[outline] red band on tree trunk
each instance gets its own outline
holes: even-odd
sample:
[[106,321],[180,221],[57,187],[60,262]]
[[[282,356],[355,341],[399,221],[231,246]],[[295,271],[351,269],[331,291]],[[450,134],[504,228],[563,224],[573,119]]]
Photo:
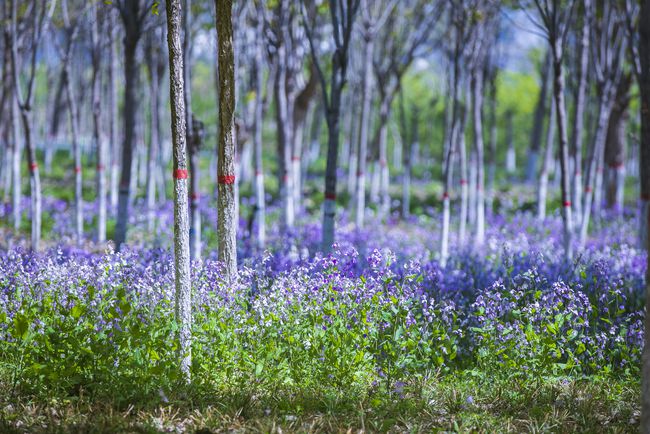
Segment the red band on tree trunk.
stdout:
[[381,159],[379,163],[381,167],[386,167],[386,160]]
[[74,169],[75,174],[81,173],[81,167],[77,166]]
[[461,185],[465,185],[467,184],[467,180],[463,179],[461,179],[460,182]]
[[336,200],[336,194],[334,193],[330,193],[326,192],[325,195],[325,199],[332,200]]
[[38,164],[36,163],[31,163],[29,166],[30,171],[33,171],[37,169],[38,168]]
[[448,199],[449,197],[449,196],[448,192],[444,192],[442,196],[443,199]]
[[100,164],[96,166],[96,170],[99,171],[103,171],[105,167],[103,166],[105,165]]
[[176,179],[187,179],[188,177],[188,171],[185,169],[177,169],[173,171],[173,178]]
[[261,176],[262,174],[262,172],[260,171],[255,171],[255,175],[257,176]]
[[218,183],[221,184],[234,184],[235,180],[235,175],[224,175],[218,177]]
[[294,156],[292,157],[292,161],[300,161],[300,157]]
[[360,177],[364,175],[364,172],[360,171],[358,171],[357,174],[358,177]]
[[617,162],[619,163],[614,163],[610,164],[610,168],[615,169],[622,169],[624,166],[625,165],[621,162]]
[[585,190],[586,193],[588,193],[592,192],[592,188],[590,187],[586,187]]
[[571,201],[564,201],[563,203],[563,207],[570,207],[572,205]]

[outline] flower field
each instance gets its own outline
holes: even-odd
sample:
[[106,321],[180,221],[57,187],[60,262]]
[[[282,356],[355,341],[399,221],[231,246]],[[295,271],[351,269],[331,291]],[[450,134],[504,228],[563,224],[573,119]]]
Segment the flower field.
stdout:
[[[192,402],[199,408],[240,397],[226,406],[225,415],[243,409],[251,415],[236,415],[234,421],[260,417],[301,430],[317,415],[327,415],[332,406],[354,412],[405,405],[412,421],[392,421],[394,427],[427,431],[429,427],[460,423],[480,430],[484,419],[455,420],[441,409],[458,401],[461,411],[493,416],[502,422],[516,420],[516,416],[491,409],[481,391],[518,383],[525,394],[549,388],[559,394],[569,386],[587,389],[599,382],[620,386],[610,406],[621,405],[621,389],[638,387],[642,333],[645,251],[636,248],[634,214],[603,216],[590,243],[571,264],[564,261],[560,242],[561,219],[552,216],[541,224],[527,213],[516,212],[507,217],[489,217],[486,244],[479,250],[453,242],[448,266],[441,268],[431,247],[438,244],[438,217],[422,217],[354,230],[343,221],[334,253],[324,256],[316,251],[320,237],[318,226],[305,219],[289,240],[275,233],[269,249],[259,252],[244,238],[239,253],[243,261],[237,281],[226,285],[218,263],[211,258],[192,265],[192,380],[188,388],[179,376],[174,308],[173,256],[166,246],[150,247],[145,229],[135,220],[132,247],[120,253],[55,245],[40,253],[28,253],[19,243],[0,252],[0,381],[6,406],[2,417],[7,427],[16,425],[10,402],[39,402],[56,397],[88,403],[109,402],[119,410],[134,403],[155,408]],[[630,430],[638,413],[637,405],[629,403],[609,416],[612,426]],[[56,238],[66,240],[65,209],[48,202]],[[570,421],[558,426],[571,430],[596,422]],[[159,228],[167,227],[168,209],[159,209]],[[331,428],[359,427],[358,417]],[[451,404],[436,404],[436,393],[446,393]],[[376,429],[382,430],[386,419],[378,416]],[[246,236],[246,222],[242,219],[240,232]]]

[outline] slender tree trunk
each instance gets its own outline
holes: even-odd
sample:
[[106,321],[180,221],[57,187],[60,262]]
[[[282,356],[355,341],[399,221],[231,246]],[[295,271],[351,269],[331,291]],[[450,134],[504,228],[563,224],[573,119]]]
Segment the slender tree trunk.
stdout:
[[99,37],[99,25],[100,17],[97,10],[97,5],[93,3],[93,13],[94,17],[92,27],[92,63],[93,67],[92,78],[92,106],[93,128],[93,141],[97,150],[96,178],[97,190],[97,206],[98,210],[97,227],[97,243],[103,243],[106,238],[106,206],[107,190],[105,173],[106,159],[106,143],[100,133],[101,128],[100,124],[101,118],[101,67],[100,63],[101,53],[101,41]]
[[160,73],[164,71],[159,62],[161,61],[153,56],[160,55],[151,48],[151,52],[148,57],[148,66],[150,82],[150,137],[147,164],[146,195],[145,199],[147,211],[147,230],[151,233],[154,229],[155,219],[156,189],[156,181],[160,164],[160,103]]
[[470,95],[469,86],[466,82],[464,90],[464,101],[463,110],[460,116],[458,137],[456,145],[459,151],[460,163],[460,170],[461,206],[460,213],[459,240],[460,244],[465,243],[466,239],[468,214],[469,200],[468,169],[467,159],[466,136],[465,132],[467,119],[470,114],[470,108],[469,99]]
[[480,246],[484,243],[485,237],[485,206],[484,187],[485,179],[484,156],[483,125],[482,121],[483,103],[483,68],[478,68],[477,72],[473,77],[472,88],[473,86],[473,113],[474,143],[476,158],[476,228],[474,240],[475,245]]
[[550,52],[547,52],[542,66],[541,83],[539,98],[536,105],[533,123],[533,128],[531,132],[531,142],[530,151],[527,164],[527,181],[530,185],[535,183],[535,175],[537,172],[537,167],[543,132],[544,119],[547,112],[547,101],[549,77],[551,73],[552,64]]
[[586,169],[586,182],[584,194],[584,198],[582,218],[580,230],[580,245],[584,247],[587,237],[590,218],[594,197],[594,189],[598,187],[597,184],[598,169],[602,165],[601,161],[604,155],[604,148],[609,117],[611,112],[612,104],[612,91],[613,83],[607,81],[604,85],[601,91],[598,117],[596,129]]
[[392,96],[385,94],[382,98],[380,106],[379,121],[379,143],[379,159],[380,201],[380,210],[379,214],[382,218],[386,218],[390,214],[389,175],[389,169],[387,159],[387,139],[388,125],[390,114],[390,107],[392,100]]
[[544,160],[542,162],[542,166],[539,177],[538,194],[537,202],[538,206],[538,211],[537,216],[538,220],[544,220],[546,216],[546,208],[548,185],[548,179],[550,166],[553,162],[554,156],[554,144],[556,120],[556,111],[554,99],[552,98],[549,116],[549,120],[546,139]]
[[629,95],[629,90],[631,83],[631,76],[627,75],[622,78],[618,85],[613,105],[608,124],[605,149],[606,170],[607,170],[605,194],[606,198],[606,204],[609,209],[613,209],[620,211],[623,205],[625,171],[626,139],[625,135],[628,115]]
[[496,76],[496,72],[490,74],[489,84],[490,82],[490,135],[488,161],[488,176],[486,200],[486,207],[491,213],[493,210],[493,204],[495,193],[496,164],[497,144],[497,125]]
[[[639,167],[640,171],[640,236],[643,247],[650,253],[650,237],[647,232],[650,227],[650,208],[649,204],[650,198],[650,27],[644,24],[650,22],[650,0],[642,0],[639,16],[639,50],[640,64],[639,85],[641,97],[640,111],[641,117],[641,131]],[[641,420],[641,432],[645,434],[650,433],[650,315],[646,314],[650,311],[650,254],[647,254],[647,258],[645,282],[645,292],[644,345],[642,357],[642,380],[641,393],[642,397]]]
[[572,211],[570,199],[570,181],[568,176],[569,170],[568,165],[569,161],[568,143],[566,125],[566,110],[564,94],[564,88],[565,86],[562,59],[562,52],[561,41],[556,41],[552,42],[553,58],[554,84],[554,96],[556,107],[557,125],[560,147],[561,192],[562,200],[565,256],[568,262],[573,259],[573,230],[572,226],[573,222],[571,213]]
[[134,156],[133,148],[135,140],[135,118],[138,107],[136,95],[137,78],[138,70],[136,63],[136,54],[137,40],[135,35],[129,35],[128,31],[125,40],[124,52],[125,60],[124,64],[125,72],[124,109],[124,138],[122,148],[122,165],[119,185],[118,208],[115,235],[116,248],[119,251],[122,245],[126,240],[128,220],[130,195],[132,171]]
[[175,309],[176,319],[179,325],[179,334],[181,371],[188,383],[190,379],[191,355],[191,325],[192,321],[191,302],[189,235],[189,219],[187,205],[188,196],[186,144],[184,87],[183,60],[180,37],[181,19],[181,9],[180,0],[166,0],[168,37],[170,81],[170,99],[172,122],[173,160],[174,172],[174,245],[175,267]]
[[119,128],[118,124],[119,120],[118,107],[118,100],[117,77],[118,73],[117,32],[117,24],[115,19],[111,19],[112,27],[108,32],[110,45],[110,64],[108,70],[108,88],[109,110],[109,133],[111,149],[110,182],[110,203],[113,215],[116,215],[118,202],[118,184],[120,161]]
[[263,91],[264,85],[263,70],[261,66],[263,63],[263,52],[264,46],[262,40],[264,28],[264,21],[258,17],[257,28],[257,36],[259,39],[255,45],[255,105],[254,114],[255,118],[254,127],[254,152],[255,174],[255,214],[254,218],[257,224],[257,246],[261,249],[265,248],[266,240],[266,220],[265,193],[263,163]]
[[443,173],[444,179],[444,188],[442,197],[443,207],[443,216],[441,240],[441,246],[440,263],[442,268],[446,267],[449,254],[450,211],[450,199],[449,195],[452,185],[453,176],[452,167],[452,158],[457,138],[461,132],[459,129],[460,100],[459,96],[460,62],[461,44],[460,39],[460,35],[456,34],[455,49],[453,60],[453,84],[451,90],[451,101],[453,105],[451,111],[451,117],[449,134],[446,135],[449,142],[446,146],[447,151],[445,157],[444,169]]
[[22,151],[22,145],[20,137],[20,110],[18,106],[18,102],[14,99],[11,103],[12,117],[13,149],[11,165],[12,181],[13,188],[12,191],[12,219],[15,233],[20,230],[22,216],[21,202],[22,196],[22,180],[20,168],[20,164]]
[[[573,185],[573,204],[576,222],[581,222],[582,216],[582,151],[585,107],[587,84],[588,63],[589,55],[589,20],[584,16],[580,36],[580,44],[578,82],[575,100],[575,114],[571,148],[574,172]],[[586,11],[591,9],[591,0],[584,0],[584,7]]]
[[355,206],[355,224],[357,228],[362,228],[364,224],[365,214],[366,177],[370,120],[370,115],[372,96],[373,77],[372,64],[372,59],[374,48],[374,40],[367,32],[364,36],[364,46],[363,57],[364,55],[363,74],[362,101],[359,126],[359,135],[357,159]]
[[74,164],[75,206],[75,236],[77,245],[81,245],[83,238],[83,203],[82,188],[83,184],[82,175],[81,149],[79,143],[79,135],[78,118],[77,101],[73,91],[71,82],[72,78],[70,73],[69,64],[70,58],[65,59],[65,85],[69,115]]
[[218,223],[217,231],[219,244],[218,251],[218,258],[224,264],[225,278],[228,281],[235,278],[237,271],[236,232],[238,217],[235,213],[235,150],[234,135],[235,86],[232,18],[232,0],[216,0],[216,23],[218,38],[219,84],[219,130],[218,153]]
[[293,180],[291,173],[291,157],[292,131],[290,123],[288,101],[286,85],[287,78],[286,57],[286,48],[283,43],[278,47],[277,60],[277,66],[274,89],[274,93],[276,105],[277,140],[279,164],[279,180],[280,198],[282,206],[282,223],[285,231],[294,227]]
[[505,113],[506,121],[506,140],[507,144],[506,163],[506,171],[511,178],[516,174],[516,152],[514,144],[514,128],[513,123],[514,113],[510,110]]

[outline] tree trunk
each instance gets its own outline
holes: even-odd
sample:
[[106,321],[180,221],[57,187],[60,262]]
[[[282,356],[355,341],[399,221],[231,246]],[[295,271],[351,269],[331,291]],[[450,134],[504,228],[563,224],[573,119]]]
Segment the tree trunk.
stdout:
[[[641,97],[640,111],[641,115],[641,133],[639,166],[640,172],[640,235],[643,247],[650,253],[650,237],[647,230],[650,226],[650,208],[649,204],[650,198],[650,27],[643,24],[650,22],[650,0],[642,0],[639,16],[639,52],[641,69],[639,76],[639,85]],[[646,314],[644,320],[644,345],[642,357],[642,383],[641,392],[642,398],[641,421],[641,432],[645,434],[650,433],[650,332],[650,315]],[[645,282],[645,313],[650,312],[650,254],[647,254],[647,258]]]
[[[575,217],[576,222],[581,222],[582,216],[582,152],[584,121],[585,105],[587,85],[588,64],[589,54],[589,20],[584,16],[580,36],[578,83],[575,99],[575,110],[574,125],[571,148],[574,172],[573,187],[573,205],[575,212]],[[584,0],[584,10],[587,11],[591,9],[591,0]]]
[[514,145],[513,123],[514,113],[511,111],[507,111],[505,115],[506,119],[506,140],[507,144],[506,163],[506,172],[510,177],[514,177],[516,170],[516,151]]
[[175,268],[175,310],[176,320],[179,325],[180,361],[181,371],[187,382],[190,380],[191,352],[191,321],[192,323],[189,243],[189,219],[187,205],[188,198],[186,145],[185,102],[183,97],[184,87],[183,60],[180,36],[181,18],[181,9],[180,0],[166,0],[170,80],[170,104],[171,108],[174,176],[174,246]]
[[466,83],[464,87],[464,101],[462,113],[460,114],[459,127],[459,131],[456,140],[456,145],[459,151],[460,163],[460,177],[461,199],[459,238],[460,244],[465,243],[466,239],[469,199],[468,170],[467,158],[466,137],[466,123],[470,113],[469,96],[470,98],[469,83]]
[[484,243],[485,237],[485,209],[484,186],[485,179],[484,156],[483,125],[482,121],[483,101],[483,69],[479,67],[473,77],[472,88],[473,86],[473,116],[474,138],[474,145],[476,156],[476,195],[475,199],[476,207],[476,228],[474,240],[475,245],[480,246]]
[[264,45],[262,41],[264,28],[264,20],[258,17],[257,28],[257,36],[259,40],[255,43],[255,107],[254,112],[255,120],[253,125],[254,131],[253,137],[254,143],[255,185],[255,201],[254,216],[257,226],[256,238],[258,248],[263,249],[266,243],[266,232],[265,228],[266,220],[265,193],[263,163],[263,94],[264,80],[262,67],[263,61],[263,53]]
[[537,217],[540,221],[545,219],[546,215],[546,208],[548,184],[548,179],[550,167],[554,159],[554,146],[556,115],[556,109],[554,100],[552,98],[551,102],[545,147],[545,153],[539,177],[538,196],[537,200],[538,210]]
[[380,104],[378,137],[379,139],[378,145],[379,149],[379,181],[380,209],[379,214],[382,219],[386,218],[390,213],[389,176],[389,169],[387,159],[387,139],[388,125],[390,114],[390,107],[392,100],[392,96],[388,94],[383,95]]
[[572,211],[570,199],[570,183],[568,175],[569,171],[568,164],[568,143],[566,125],[566,110],[564,94],[564,87],[565,85],[563,72],[561,40],[552,42],[554,79],[554,96],[556,108],[557,123],[559,140],[561,181],[562,209],[563,224],[564,232],[564,242],[565,256],[567,261],[573,260],[573,229]]
[[490,136],[488,160],[488,176],[486,200],[486,206],[490,213],[493,211],[493,204],[495,193],[496,164],[497,144],[497,117],[496,84],[496,72],[492,72],[489,79],[490,91],[490,116],[489,120],[490,124]]
[[[101,136],[100,132],[101,110],[101,67],[100,63],[101,53],[101,41],[99,37],[99,23],[100,17],[98,13],[96,4],[93,3],[92,9],[94,17],[92,27],[92,106],[93,128],[93,139],[97,152],[96,176],[97,192],[97,206],[98,210],[97,223],[97,243],[103,243],[106,238],[106,199],[107,193],[105,172],[106,158],[105,140]],[[103,34],[104,28],[101,29]]]
[[22,150],[22,145],[20,137],[20,110],[18,106],[18,102],[14,98],[11,103],[12,117],[13,150],[11,163],[12,183],[13,187],[12,192],[12,218],[14,229],[16,233],[20,230],[22,215],[21,203],[22,195],[22,180],[20,166]]
[[548,80],[552,67],[551,56],[548,51],[544,58],[544,62],[542,66],[541,83],[539,98],[536,105],[533,123],[533,128],[531,132],[531,139],[530,151],[527,164],[527,181],[530,185],[535,183],[535,175],[537,172],[537,163],[541,146],[543,130],[544,120],[547,110]]
[[361,109],[359,115],[358,139],[357,143],[356,160],[356,175],[354,201],[355,226],[358,230],[364,226],[366,202],[366,180],[370,119],[373,77],[372,69],[373,39],[366,28],[366,33],[364,34],[363,57],[364,61],[363,66],[362,78]]
[[131,181],[132,170],[134,155],[133,149],[135,140],[135,118],[138,108],[138,100],[136,96],[138,69],[136,63],[136,53],[137,43],[140,36],[138,30],[127,30],[124,42],[124,55],[125,59],[124,66],[125,79],[124,102],[124,138],[122,148],[122,163],[119,186],[117,220],[115,232],[116,249],[119,251],[126,238],[128,221]]
[[114,19],[111,19],[112,27],[108,32],[110,45],[110,65],[108,69],[108,88],[109,110],[109,132],[111,152],[110,177],[110,203],[113,215],[116,215],[118,202],[118,177],[120,162],[119,125],[117,77],[118,71],[117,34],[117,24]]
[[594,190],[597,186],[598,169],[602,170],[602,163],[600,162],[603,158],[608,122],[612,106],[612,90],[614,86],[610,81],[606,82],[601,90],[598,116],[597,123],[589,158],[587,162],[586,173],[586,182],[584,194],[584,200],[582,212],[582,218],[580,230],[580,245],[584,246],[587,238],[589,222],[594,198]]
[[64,66],[65,84],[69,115],[74,164],[75,208],[75,237],[77,245],[81,245],[83,238],[83,216],[82,177],[81,149],[78,141],[79,135],[77,101],[72,88],[69,66],[71,52],[66,57]]
[[217,232],[219,245],[218,250],[218,258],[223,263],[226,281],[230,281],[235,278],[237,271],[236,233],[238,218],[235,212],[235,160],[234,125],[235,95],[234,58],[232,20],[232,0],[216,0],[216,23],[218,38],[219,86],[219,130],[218,153],[218,213]]
[[607,170],[605,194],[607,208],[620,211],[623,205],[625,170],[626,140],[626,126],[628,117],[629,95],[629,90],[631,83],[631,75],[626,75],[621,80],[618,85],[609,120],[606,138],[605,152],[606,170]]
[[278,157],[278,180],[280,199],[282,206],[282,226],[285,231],[293,228],[294,223],[293,184],[293,178],[290,174],[291,170],[291,157],[292,131],[290,123],[288,101],[286,85],[287,78],[286,55],[286,48],[283,43],[278,47],[277,60],[277,66],[274,87],[274,95],[276,106],[276,118]]

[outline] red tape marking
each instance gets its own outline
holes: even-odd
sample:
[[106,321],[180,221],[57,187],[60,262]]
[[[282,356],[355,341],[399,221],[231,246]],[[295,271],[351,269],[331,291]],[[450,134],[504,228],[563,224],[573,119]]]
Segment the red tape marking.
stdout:
[[360,177],[364,175],[364,172],[360,171],[358,171],[357,174],[358,177]]
[[255,171],[255,175],[257,176],[261,176],[262,174],[262,172],[260,171]]
[[294,156],[293,158],[292,156],[292,161],[300,161],[300,157]]
[[185,169],[175,169],[173,173],[173,178],[176,179],[187,179],[188,177],[188,171]]
[[100,164],[96,166],[96,170],[99,171],[103,171],[105,167],[103,164]]
[[461,179],[460,183],[461,185],[465,185],[468,184],[467,180],[463,179]]
[[563,207],[570,207],[572,205],[571,201],[564,201],[563,203]]
[[34,170],[38,169],[38,164],[36,163],[31,163],[29,166],[30,171],[34,171]]
[[447,199],[449,198],[449,194],[446,192],[444,192],[442,196],[443,199]]
[[234,184],[235,180],[235,175],[224,175],[218,177],[218,183],[221,184]]
[[586,187],[585,190],[586,193],[588,193],[592,192],[592,188],[590,187]]
[[336,200],[336,194],[334,193],[327,193],[326,191],[325,195],[325,199],[332,200]]
[[77,166],[74,169],[75,174],[77,174],[81,173],[81,167]]

